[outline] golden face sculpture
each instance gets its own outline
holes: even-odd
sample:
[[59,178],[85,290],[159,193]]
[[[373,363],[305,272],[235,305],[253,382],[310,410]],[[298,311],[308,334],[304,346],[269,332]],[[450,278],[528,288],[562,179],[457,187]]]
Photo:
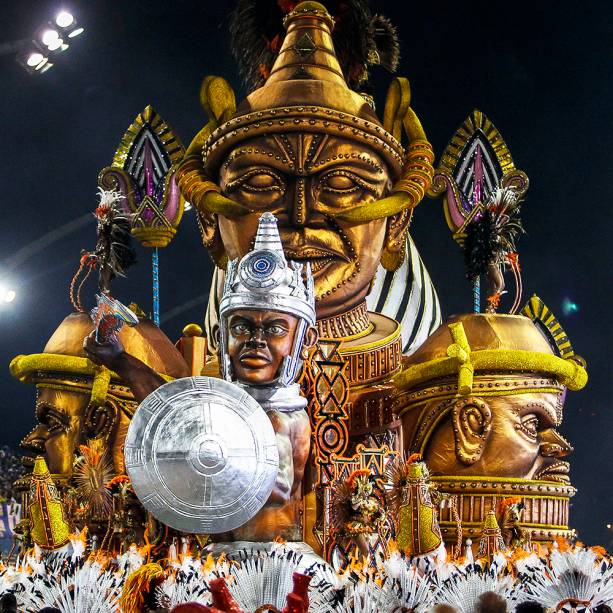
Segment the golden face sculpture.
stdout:
[[433,475],[484,476],[552,481],[569,484],[569,464],[561,459],[572,452],[572,447],[554,428],[561,423],[564,392],[548,392],[517,393],[504,396],[474,397],[445,401],[452,406],[436,427],[424,446],[423,457]]
[[224,195],[249,208],[250,213],[234,218],[218,217],[219,229],[225,252],[230,259],[241,258],[252,249],[259,218],[264,211],[272,212],[278,218],[278,226],[286,257],[292,260],[310,264],[314,275],[318,318],[325,318],[357,306],[365,299],[379,263],[388,234],[388,219],[384,218],[360,223],[343,221],[342,212],[356,205],[379,200],[390,188],[390,178],[385,163],[377,153],[367,147],[339,137],[298,132],[263,136],[245,141],[231,151],[220,170],[220,186]]
[[[77,392],[40,387],[38,391],[36,406],[36,416],[38,424],[24,439],[21,444],[22,448],[35,454],[44,453],[50,473],[67,479],[71,477],[75,451],[82,441],[81,426],[89,400],[89,395]],[[34,457],[25,457],[24,464],[33,466]]]
[[[73,472],[73,465],[80,444],[88,444],[88,439],[92,437],[104,440],[104,446],[113,462],[115,472],[121,474],[125,472],[123,456],[123,444],[130,418],[119,406],[118,401],[108,400],[103,407],[90,410],[90,392],[71,391],[39,386],[36,405],[37,426],[22,440],[21,447],[34,455],[43,454],[51,474],[62,479],[69,479]],[[33,457],[26,456],[23,463],[28,467],[33,465]]]

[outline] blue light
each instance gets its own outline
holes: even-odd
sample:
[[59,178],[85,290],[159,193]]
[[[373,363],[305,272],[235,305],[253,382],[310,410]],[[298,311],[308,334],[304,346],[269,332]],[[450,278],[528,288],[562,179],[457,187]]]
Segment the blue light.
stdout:
[[579,305],[568,298],[565,298],[562,305],[562,308],[564,315],[569,316],[579,311]]

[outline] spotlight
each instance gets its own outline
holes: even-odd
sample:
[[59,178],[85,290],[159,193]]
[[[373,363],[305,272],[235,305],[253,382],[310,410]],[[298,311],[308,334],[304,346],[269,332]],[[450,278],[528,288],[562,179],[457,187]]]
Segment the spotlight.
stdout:
[[16,292],[13,290],[6,289],[6,287],[0,284],[0,302],[7,303],[13,302],[16,296]]
[[37,52],[31,52],[28,56],[26,60],[27,65],[33,68],[34,68],[40,64],[45,58],[44,57],[41,53]]
[[41,36],[41,40],[49,49],[53,50],[52,47],[60,38],[59,33],[55,30],[49,29],[45,31]]
[[63,39],[59,38],[57,38],[57,39],[51,42],[48,46],[49,51],[55,51],[61,48],[63,44]]
[[25,46],[18,54],[16,58],[17,62],[31,74],[39,73],[43,72],[43,68],[49,64],[48,55],[48,50],[43,48],[40,44],[33,41],[31,45]]
[[[17,62],[31,74],[42,74],[50,69],[64,52],[68,51],[72,45],[68,40],[78,36],[84,32],[84,28],[79,24],[76,16],[67,10],[59,10],[53,19],[48,21],[35,30],[33,39],[30,44],[26,38],[15,42],[11,48],[17,54],[15,58]],[[70,56],[70,52],[64,55]]]
[[74,16],[70,13],[66,11],[61,11],[56,17],[55,21],[58,26],[62,28],[67,28],[73,24],[75,20]]

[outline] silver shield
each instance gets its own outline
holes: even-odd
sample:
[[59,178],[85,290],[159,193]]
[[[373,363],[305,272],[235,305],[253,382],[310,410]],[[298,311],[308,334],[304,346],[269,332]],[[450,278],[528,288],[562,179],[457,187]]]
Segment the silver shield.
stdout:
[[152,393],[141,403],[130,424],[125,443],[125,462],[135,493],[145,508],[164,524],[183,532],[212,534],[232,530],[244,524],[262,508],[271,493],[278,471],[279,462],[275,434],[267,414],[254,399],[234,384],[215,378],[198,376],[179,379],[165,384]]

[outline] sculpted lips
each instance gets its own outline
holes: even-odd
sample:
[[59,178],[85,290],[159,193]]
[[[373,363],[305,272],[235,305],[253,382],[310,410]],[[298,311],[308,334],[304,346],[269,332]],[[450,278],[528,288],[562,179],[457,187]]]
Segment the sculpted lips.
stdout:
[[310,263],[313,275],[315,275],[326,267],[326,266],[334,261],[345,261],[345,259],[321,250],[305,248],[305,249],[299,252],[294,252],[290,250],[286,250],[286,257],[294,261],[305,263]]
[[569,462],[557,461],[538,472],[534,479],[538,480],[553,481],[564,483],[570,483],[569,474]]
[[[287,240],[282,239],[284,242],[285,254],[287,258],[299,262],[310,263],[313,275],[315,276],[322,271],[329,265],[335,262],[350,262],[350,258],[346,255],[343,243],[339,236],[335,233],[327,231],[324,236],[317,238],[311,235],[305,236],[288,235]],[[320,240],[326,238],[330,240]]]
[[252,350],[250,350],[243,353],[240,357],[240,363],[249,368],[260,368],[266,366],[272,362],[271,358],[267,354]]

